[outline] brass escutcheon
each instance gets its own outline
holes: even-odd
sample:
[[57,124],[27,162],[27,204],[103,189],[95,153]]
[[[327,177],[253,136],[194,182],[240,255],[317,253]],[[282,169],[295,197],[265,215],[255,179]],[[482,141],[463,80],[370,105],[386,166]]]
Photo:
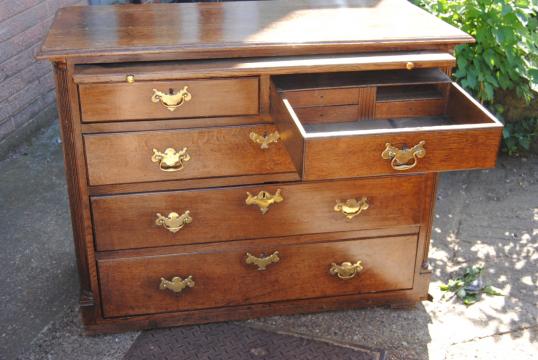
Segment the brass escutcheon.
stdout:
[[190,211],[188,210],[181,215],[175,212],[171,212],[166,217],[158,213],[156,214],[157,218],[155,221],[156,225],[162,226],[170,232],[175,233],[182,229],[186,224],[190,224],[193,220],[190,215]]
[[333,210],[340,212],[346,216],[346,218],[350,220],[361,213],[363,211],[368,209],[369,205],[366,197],[362,197],[360,200],[354,199],[349,199],[344,202],[337,200]]
[[269,210],[269,206],[273,204],[282,202],[284,199],[281,194],[281,190],[279,188],[273,196],[268,191],[260,191],[257,195],[253,196],[250,192],[247,192],[247,197],[245,201],[246,205],[257,205],[262,213],[263,215]]
[[249,136],[252,141],[258,144],[260,144],[260,148],[263,149],[267,149],[269,148],[269,144],[278,142],[279,138],[280,140],[280,135],[278,131],[277,131],[267,134],[265,132],[263,136],[253,132],[250,133]]
[[170,172],[182,170],[184,167],[184,162],[190,161],[190,156],[187,152],[187,147],[185,147],[179,152],[172,148],[167,148],[164,152],[160,152],[156,149],[153,149],[153,154],[151,158],[152,162],[158,162],[161,170],[164,171]]
[[246,255],[245,263],[250,265],[251,264],[255,265],[259,268],[257,270],[261,271],[266,270],[267,266],[273,263],[277,263],[280,260],[278,251],[275,251],[274,253],[266,257],[261,256],[257,257],[247,252]]
[[414,168],[417,164],[419,158],[424,158],[426,154],[426,151],[424,147],[426,141],[422,140],[416,145],[411,148],[407,149],[399,149],[393,146],[389,143],[386,143],[386,149],[382,152],[381,157],[387,160],[391,159],[391,167],[395,170],[401,171],[408,170]]
[[192,96],[188,90],[188,86],[184,86],[182,89],[174,93],[173,89],[169,89],[169,93],[162,92],[153,88],[153,94],[151,98],[151,102],[157,103],[159,102],[169,110],[172,111],[176,110],[176,109],[192,99]]
[[339,278],[345,280],[351,279],[357,275],[357,274],[363,270],[362,261],[359,260],[354,264],[350,262],[344,262],[339,265],[332,263],[329,271],[331,275],[335,275]]
[[188,276],[187,278],[183,279],[179,276],[173,277],[171,281],[165,279],[161,277],[160,281],[159,290],[165,290],[167,289],[176,293],[179,293],[187,287],[192,288],[195,286],[195,282],[192,280],[192,276]]

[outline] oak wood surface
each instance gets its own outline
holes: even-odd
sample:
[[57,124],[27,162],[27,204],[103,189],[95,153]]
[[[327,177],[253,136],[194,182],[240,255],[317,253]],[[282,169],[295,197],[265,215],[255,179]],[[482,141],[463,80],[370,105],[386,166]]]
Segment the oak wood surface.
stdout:
[[[95,333],[387,304],[406,305],[426,299],[431,271],[427,263],[437,174],[411,174],[494,165],[502,126],[479,104],[455,85],[448,89],[454,47],[474,39],[403,0],[310,0],[64,8],[58,14],[38,57],[60,62],[55,65],[69,195],[81,283],[81,309],[86,330]],[[392,170],[380,156],[386,142],[408,146],[425,138],[427,154],[409,176]],[[165,174],[150,160],[153,148],[188,147],[191,159],[181,172]],[[149,101],[154,85],[177,89],[185,83],[197,95],[173,113]],[[194,221],[174,235],[154,224],[155,212],[181,211],[186,203],[192,209]],[[351,261],[348,256],[364,256],[365,272],[356,279],[341,282],[328,274],[328,262]],[[282,189],[285,200],[262,215],[256,207],[244,205],[245,191]],[[349,221],[333,210],[337,197],[362,197],[369,198],[371,208]],[[197,285],[180,294],[157,290],[160,277],[185,276],[191,270]],[[277,246],[282,260],[262,272],[244,263],[244,253],[268,254]],[[281,142],[264,151],[248,139],[250,130],[273,132],[272,119],[281,134]],[[273,84],[287,77],[292,80],[286,105]],[[415,84],[433,83],[439,91],[424,91]],[[399,85],[395,88],[373,91],[375,85]],[[127,73],[135,76],[134,84],[125,83]],[[369,178],[326,181],[357,176]],[[414,71],[403,70],[412,62]]]
[[326,52],[355,52],[367,49],[380,50],[400,47],[419,49],[435,46],[452,46],[473,41],[472,37],[442,21],[404,0],[349,0],[343,8],[340,2],[331,0],[297,1],[263,1],[185,4],[170,4],[75,7],[64,8],[59,11],[39,54],[39,58],[60,59],[72,56],[94,58],[113,57],[117,60],[141,57],[158,53],[162,57],[168,54],[176,58],[202,57],[226,57],[251,56],[256,53],[268,55]]
[[136,81],[226,77],[233,76],[265,76],[283,74],[318,73],[349,71],[385,70],[396,69],[405,69],[409,62],[413,63],[416,69],[455,66],[455,59],[449,52],[429,51],[399,51],[393,52],[346,54],[317,55],[278,57],[241,58],[201,60],[159,61],[146,62],[82,64],[77,66],[73,78],[78,83],[113,82],[124,82],[127,74],[133,74]]
[[[382,228],[397,226],[420,224],[420,216],[423,194],[424,177],[418,176],[383,178],[297,184],[277,184],[219,189],[92,197],[92,211],[94,223],[96,247],[99,251],[235,240],[244,239]],[[181,214],[189,210],[193,221],[175,234],[155,224],[157,212],[166,217],[171,211]],[[274,194],[281,189],[282,202],[271,205],[266,213],[262,214],[258,206],[244,204],[248,192],[255,196],[262,190]],[[337,200],[344,201],[353,198],[359,200],[366,197],[370,207],[349,221],[342,213],[333,210]]]
[[[305,129],[301,120],[285,97],[285,92],[280,93],[283,98],[274,95],[273,100],[278,103],[273,106],[275,124],[284,131],[283,142],[287,145],[289,150],[296,158],[294,162],[298,171],[302,172],[303,179],[310,180],[402,173],[391,167],[390,160],[382,159],[381,155],[388,143],[401,148],[406,147],[410,148],[422,141],[425,141],[426,156],[417,160],[417,165],[404,173],[423,172],[431,172],[494,167],[500,143],[502,125],[485,109],[454,83],[450,89],[450,96],[447,109],[448,123],[435,124],[435,118],[430,118],[423,124],[412,127],[398,126],[399,121],[404,124],[403,120],[369,121],[367,127],[361,128],[361,120],[347,129],[339,124],[331,129],[331,124],[316,128],[316,124],[310,126]],[[300,136],[305,148],[300,152],[288,145],[298,141],[296,136]],[[421,124],[421,117],[412,120],[417,124]],[[386,128],[387,124],[395,128]],[[349,122],[342,124],[354,124]]]
[[152,182],[123,184],[116,184],[93,186],[89,187],[89,192],[90,196],[129,193],[153,192],[157,191],[198,189],[259,184],[273,184],[281,182],[296,182],[301,180],[299,174],[294,170],[289,172],[264,174],[258,175],[245,175],[229,177],[203,178]]
[[[173,254],[155,257],[99,260],[98,264],[100,275],[104,316],[109,317],[236,305],[262,303],[282,300],[308,298],[412,288],[413,283],[417,236],[394,237],[296,245],[290,240],[278,243],[267,241],[262,244],[246,247],[242,251],[200,252]],[[328,273],[332,263],[353,262],[362,260],[363,270],[354,279],[342,280]],[[170,280],[174,276],[186,277],[191,275],[196,285],[179,293],[159,289],[160,277]],[[259,271],[256,266],[245,264],[246,252],[257,255],[274,253],[277,249],[281,260],[268,266],[265,271]],[[392,261],[385,261],[389,255]]]
[[413,100],[397,101],[388,101],[376,102],[375,107],[375,118],[382,119],[402,118],[413,117],[431,117],[444,115],[446,111],[446,99],[427,99],[423,100],[417,99]]
[[[93,122],[123,120],[131,120],[202,117],[216,116],[251,115],[259,113],[259,89],[258,78],[252,77],[248,78],[162,81],[136,81],[131,84],[127,83],[81,84],[79,88],[82,118],[82,122]],[[159,102],[152,102],[153,89],[169,94],[169,88],[175,93],[186,87],[192,98],[172,112]]]
[[[186,179],[293,172],[294,168],[284,146],[280,143],[271,143],[268,149],[261,149],[259,144],[253,142],[249,137],[250,132],[261,134],[275,132],[274,126],[268,125],[198,129],[101,134],[84,135],[84,139],[86,151],[89,185],[118,184]],[[178,152],[185,147],[191,159],[185,163],[182,170],[172,172],[162,171],[159,164],[151,161],[154,148],[161,152],[168,148],[173,148]]]
[[256,114],[258,115],[236,116],[214,117],[192,118],[169,119],[157,120],[154,119],[144,120],[105,122],[82,123],[80,127],[82,132],[87,134],[96,133],[118,132],[141,131],[166,130],[185,129],[211,127],[233,126],[240,125],[256,125],[264,123],[272,123],[270,116],[267,114]]

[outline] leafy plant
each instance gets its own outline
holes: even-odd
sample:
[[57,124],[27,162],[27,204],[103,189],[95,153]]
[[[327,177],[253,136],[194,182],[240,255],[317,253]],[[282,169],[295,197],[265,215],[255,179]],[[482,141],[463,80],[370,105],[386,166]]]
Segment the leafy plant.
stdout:
[[456,297],[462,301],[466,305],[471,305],[477,302],[483,293],[492,296],[503,296],[503,294],[496,288],[490,285],[485,285],[482,278],[483,267],[477,267],[466,268],[461,276],[457,277],[454,279],[449,280],[447,284],[443,284],[440,286],[440,290],[447,293],[452,293],[451,298]]
[[[502,101],[499,97],[499,90],[513,92],[528,105],[538,91],[538,0],[414,0],[414,3],[424,8],[438,17],[475,37],[477,43],[463,45],[456,47],[457,67],[453,75],[458,82],[500,117],[504,111]],[[517,119],[517,122],[506,122],[506,127],[503,133],[503,150],[512,155],[529,150],[532,142],[538,137],[536,130],[536,119]]]
[[538,119],[523,119],[517,122],[511,122],[505,123],[505,126],[503,130],[504,150],[510,155],[515,155],[519,154],[521,149],[529,151],[533,142],[538,136]]
[[[473,93],[481,102],[490,104],[494,102],[496,89],[515,90],[518,96],[529,102],[538,90],[538,21],[536,17],[538,10],[538,0],[415,0],[416,3],[440,18],[475,37],[477,43],[458,46],[455,50],[457,59],[457,68],[453,75],[462,86]],[[493,108],[497,112],[501,109]]]

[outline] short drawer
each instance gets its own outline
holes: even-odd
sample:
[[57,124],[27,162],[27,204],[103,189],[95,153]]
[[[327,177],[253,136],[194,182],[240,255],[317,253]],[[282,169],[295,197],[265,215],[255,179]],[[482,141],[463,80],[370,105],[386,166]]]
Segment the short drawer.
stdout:
[[257,77],[227,79],[197,79],[166,81],[137,81],[131,84],[126,82],[116,83],[101,83],[79,84],[79,91],[82,122],[102,122],[107,121],[161,119],[174,118],[249,115],[257,114],[259,110],[259,86]]
[[276,132],[274,126],[263,125],[198,129],[84,135],[84,140],[88,171],[89,184],[93,186],[97,185],[118,184],[172,180],[281,173],[296,172],[285,147],[279,142],[272,142],[263,148],[261,144],[252,140],[252,134],[263,136],[270,136]]
[[375,95],[362,106],[372,107],[373,111],[367,118],[341,111],[341,106],[329,106],[305,108],[294,104],[297,89],[288,90],[285,86],[289,78],[282,84],[276,78],[271,97],[271,112],[275,123],[299,173],[306,180],[347,178],[354,177],[403,173],[420,173],[495,167],[502,131],[502,124],[484,108],[455,83],[448,83],[435,72],[421,71],[414,76],[413,71],[403,74],[396,72],[387,75],[379,72],[380,80],[376,84],[374,75],[368,72],[371,82],[365,82],[357,72],[357,86],[375,90]]
[[186,252],[177,251],[159,255],[123,257],[111,257],[98,260],[98,265],[103,311],[105,317],[114,317],[250,304],[296,299],[301,299],[413,288],[417,238],[416,234],[392,237],[311,243],[298,243],[293,239],[257,242],[241,242],[225,247],[193,247]]
[[92,197],[91,201],[96,246],[99,251],[236,240],[381,228],[420,224],[424,192],[425,176],[408,176],[296,184],[266,185],[204,190],[177,191]]

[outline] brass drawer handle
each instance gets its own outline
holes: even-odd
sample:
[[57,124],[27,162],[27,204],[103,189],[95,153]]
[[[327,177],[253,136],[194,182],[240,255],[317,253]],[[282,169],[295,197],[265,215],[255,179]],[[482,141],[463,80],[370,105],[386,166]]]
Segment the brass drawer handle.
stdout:
[[184,147],[181,151],[177,151],[172,148],[167,148],[163,153],[158,151],[157,149],[153,149],[153,154],[151,158],[152,162],[158,162],[161,170],[169,172],[179,171],[184,168],[184,162],[190,161],[190,156],[187,152],[187,147]]
[[268,191],[260,191],[258,194],[253,196],[250,192],[247,192],[247,197],[245,201],[246,205],[257,205],[262,213],[263,215],[269,210],[269,206],[273,204],[282,202],[284,199],[281,194],[281,190],[279,188],[273,196]]
[[360,200],[354,199],[349,199],[344,202],[337,200],[334,209],[336,212],[340,212],[347,217],[346,218],[350,220],[365,210],[369,209],[369,205],[366,197],[362,197]]
[[263,149],[267,149],[269,148],[269,144],[278,142],[280,138],[279,132],[277,131],[276,131],[269,134],[260,135],[252,131],[249,135],[250,139],[254,142],[258,144],[260,144],[260,148]]
[[151,100],[154,104],[159,102],[169,110],[172,111],[176,110],[176,109],[192,99],[192,95],[188,90],[188,86],[184,86],[182,89],[174,93],[173,89],[169,89],[169,94],[153,89],[153,94]]
[[330,269],[330,274],[344,280],[352,279],[354,277],[363,270],[362,261],[358,260],[354,265],[350,262],[344,262],[339,265],[332,263]]
[[161,277],[161,281],[159,287],[160,290],[165,290],[167,289],[176,293],[179,293],[187,287],[192,288],[195,286],[195,282],[192,280],[192,276],[188,276],[187,278],[183,279],[178,276],[173,277],[171,281],[165,279]]
[[385,149],[381,155],[383,159],[387,160],[391,159],[391,167],[396,170],[401,171],[407,170],[411,169],[417,165],[418,158],[422,158],[426,156],[426,151],[424,147],[426,141],[420,141],[419,143],[411,148],[407,149],[399,149],[393,146],[388,142]]
[[166,217],[158,213],[156,214],[157,218],[154,223],[159,226],[162,226],[170,232],[175,233],[182,229],[186,224],[190,224],[193,220],[190,215],[190,211],[188,210],[181,215],[175,212],[171,212]]
[[273,263],[277,263],[280,260],[278,251],[275,251],[274,253],[266,257],[257,257],[247,252],[246,255],[245,263],[250,265],[251,264],[255,265],[259,268],[257,270],[261,271],[266,270],[267,266]]

